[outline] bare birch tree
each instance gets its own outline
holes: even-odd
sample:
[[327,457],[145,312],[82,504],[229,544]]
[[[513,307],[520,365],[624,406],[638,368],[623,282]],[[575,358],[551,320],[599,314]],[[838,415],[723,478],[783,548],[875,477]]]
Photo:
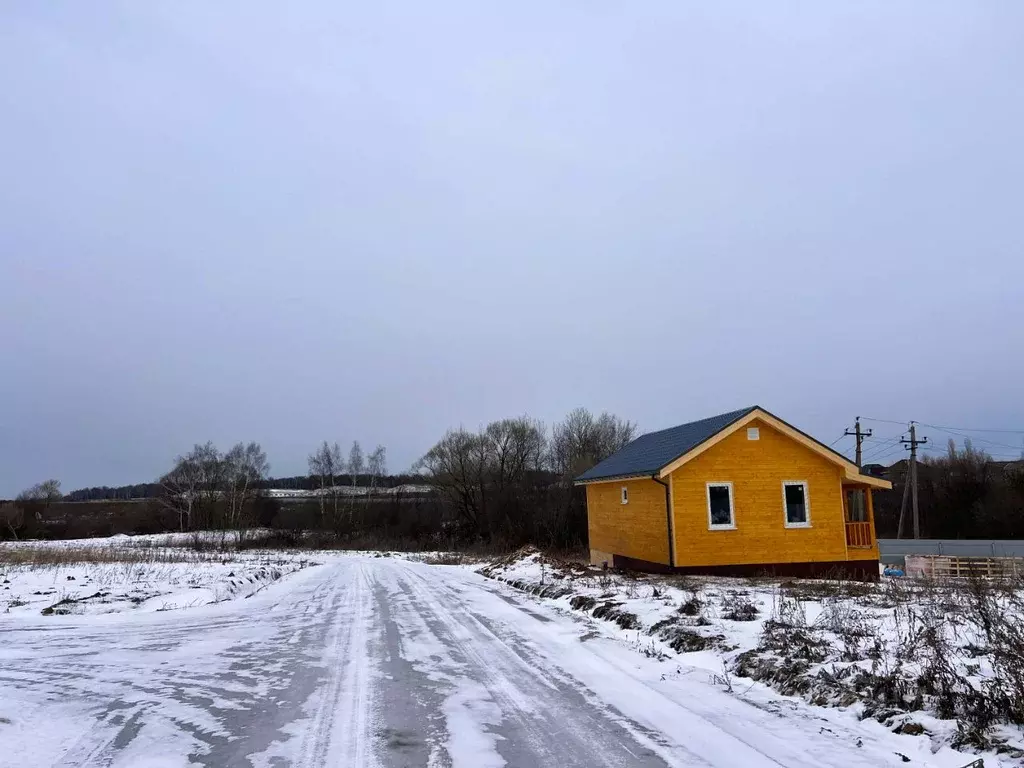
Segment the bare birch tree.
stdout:
[[358,441],[354,441],[349,453],[348,470],[351,477],[353,489],[357,486],[359,476],[365,472],[365,461],[363,451]]
[[263,492],[259,484],[269,475],[269,464],[266,454],[257,442],[251,442],[247,444],[238,443],[224,455],[224,465],[223,494],[225,502],[226,526],[239,531],[240,542],[249,523],[252,502]]
[[159,501],[178,516],[180,531],[216,523],[214,509],[221,496],[224,473],[224,459],[211,441],[204,444],[196,444],[190,452],[176,458],[173,468],[158,480],[163,489]]
[[370,491],[375,490],[379,481],[385,476],[387,471],[386,464],[386,448],[382,445],[378,445],[368,458],[367,466],[367,470],[370,476]]
[[198,492],[203,479],[200,465],[192,459],[191,454],[176,457],[174,466],[171,471],[161,477],[158,481],[164,491],[159,498],[160,503],[177,515],[179,524],[179,532],[192,528],[193,514],[197,502]]
[[339,491],[337,485],[338,476],[344,473],[345,469],[339,443],[330,444],[325,440],[313,455],[308,456],[309,475],[317,483],[321,527],[326,521],[328,500],[331,504],[334,525],[338,520]]

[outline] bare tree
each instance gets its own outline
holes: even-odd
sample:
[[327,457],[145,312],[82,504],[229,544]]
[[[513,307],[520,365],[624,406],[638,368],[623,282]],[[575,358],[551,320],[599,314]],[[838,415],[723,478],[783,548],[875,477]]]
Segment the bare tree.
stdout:
[[546,427],[540,422],[525,416],[513,419],[505,419],[489,424],[482,435],[487,444],[487,453],[486,460],[491,463],[489,471],[499,489],[521,483],[527,473],[541,470],[547,450]]
[[387,470],[386,465],[386,448],[382,445],[378,445],[368,458],[367,466],[367,470],[370,476],[370,487],[371,491],[375,489],[379,480],[386,475]]
[[19,532],[22,532],[25,525],[25,514],[24,507],[15,503],[0,503],[0,522],[9,532],[12,538],[19,540]]
[[191,529],[215,523],[214,508],[221,496],[225,468],[223,457],[211,441],[204,444],[196,444],[190,452],[176,458],[173,468],[157,481],[164,488],[159,500],[166,507],[179,516],[179,530]]
[[326,516],[325,510],[327,489],[332,482],[333,468],[329,466],[330,458],[330,446],[325,440],[319,448],[313,453],[309,455],[307,460],[309,477],[314,481],[318,493],[319,513],[319,518],[322,526]]
[[564,421],[555,426],[552,445],[552,464],[555,471],[567,479],[574,477],[608,457],[633,440],[636,435],[637,427],[635,423],[621,419],[606,412],[595,418],[586,408],[577,408],[568,414]]
[[[55,479],[49,479],[19,493],[14,504],[22,510],[22,515],[30,513],[36,521],[41,521],[44,514],[52,503],[59,501],[63,498],[60,488],[60,481]],[[22,526],[24,523],[24,518],[22,518]]]
[[337,476],[343,474],[345,470],[339,443],[330,444],[325,440],[313,455],[308,456],[309,476],[315,480],[319,487],[320,525],[324,524],[326,520],[326,506],[329,499],[332,503],[333,518],[336,524],[338,517],[338,508],[339,494],[337,486]]
[[224,455],[223,495],[225,502],[226,526],[242,533],[248,526],[252,503],[262,492],[260,484],[269,475],[269,464],[266,454],[257,442],[251,442],[247,444],[238,443]]
[[182,532],[191,527],[199,489],[202,483],[202,474],[200,466],[188,455],[176,457],[174,468],[158,480],[164,491],[159,498],[160,502],[178,516],[179,528]]
[[540,511],[537,496],[537,484],[548,450],[547,430],[541,422],[523,416],[515,419],[506,419],[491,423],[480,436],[487,449],[482,459],[486,464],[486,479],[493,499],[491,527],[500,529],[504,535],[519,539],[529,530]]
[[19,501],[42,502],[48,504],[61,500],[63,497],[60,488],[60,481],[55,479],[49,479],[21,492],[17,498]]
[[349,454],[348,468],[351,478],[353,487],[357,486],[359,475],[364,474],[365,466],[364,454],[358,441],[354,441]]
[[414,468],[425,473],[427,478],[450,508],[454,510],[464,526],[476,530],[485,506],[483,480],[485,472],[481,460],[486,454],[481,436],[461,429],[449,430],[441,440],[425,455],[418,461]]
[[448,508],[457,518],[456,532],[461,537],[486,537],[511,543],[528,540],[539,531],[549,532],[566,528],[560,521],[566,517],[559,508],[551,504],[551,476],[546,467],[550,449],[547,430],[542,422],[524,416],[493,422],[475,434],[462,429],[448,432],[417,464],[416,468],[424,473]]

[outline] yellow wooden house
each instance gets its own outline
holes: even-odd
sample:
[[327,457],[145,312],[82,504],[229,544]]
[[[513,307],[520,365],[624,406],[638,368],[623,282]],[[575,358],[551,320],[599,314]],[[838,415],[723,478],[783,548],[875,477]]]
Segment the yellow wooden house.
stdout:
[[579,477],[575,483],[586,486],[591,561],[596,564],[653,571],[820,576],[841,573],[854,578],[877,579],[879,556],[873,518],[872,490],[892,488],[888,481],[861,473],[857,464],[762,408],[754,406],[641,436]]

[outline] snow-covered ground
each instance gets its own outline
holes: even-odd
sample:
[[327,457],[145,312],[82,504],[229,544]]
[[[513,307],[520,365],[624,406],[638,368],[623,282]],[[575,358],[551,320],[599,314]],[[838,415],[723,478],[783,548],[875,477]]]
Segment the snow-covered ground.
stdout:
[[[958,768],[970,760],[946,746],[937,748],[929,737],[896,734],[881,723],[789,698],[722,673],[720,657],[712,653],[665,657],[651,644],[664,642],[485,577],[466,566],[442,566],[391,556],[317,552],[317,564],[277,579],[250,597],[171,611],[124,610],[106,614],[44,615],[37,608],[0,613],[0,766],[235,766],[518,766],[578,766],[869,767],[910,765]],[[210,554],[210,560],[155,564],[215,572],[246,567],[248,555]],[[538,563],[510,565],[517,575],[550,579]],[[1014,764],[1003,757],[985,756],[987,767]]]
[[[889,579],[879,584],[649,576],[617,573],[548,559],[537,551],[526,551],[481,569],[485,575],[529,593],[567,613],[597,619],[598,631],[691,678],[701,677],[752,705],[820,720],[824,727],[876,733],[879,727],[898,734],[892,748],[918,761],[926,757],[960,766],[983,754],[986,766],[1024,763],[1024,732],[1018,727],[995,723],[986,732],[982,746],[967,740],[969,719],[941,711],[940,695],[928,696],[929,675],[948,675],[948,688],[969,696],[960,700],[968,711],[979,704],[998,676],[981,630],[964,609],[963,586],[945,588]],[[884,683],[895,689],[888,697],[878,693]]]
[[180,545],[187,543],[184,534],[165,534],[160,536],[47,542],[0,543],[0,623],[7,616],[36,615],[56,616],[105,614],[123,611],[145,612],[175,610],[251,596],[279,578],[313,563],[309,555],[277,552],[194,552]]

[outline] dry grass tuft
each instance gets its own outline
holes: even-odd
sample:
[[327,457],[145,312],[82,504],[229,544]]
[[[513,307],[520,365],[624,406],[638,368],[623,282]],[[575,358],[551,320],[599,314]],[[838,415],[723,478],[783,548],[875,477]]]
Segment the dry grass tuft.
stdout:
[[214,560],[220,561],[223,557],[203,554],[176,548],[108,545],[104,546],[59,546],[31,545],[27,546],[0,546],[0,567],[55,567],[107,563],[130,564],[186,563]]
[[470,556],[460,552],[440,552],[438,553],[431,553],[413,558],[418,561],[430,565],[457,565],[474,564],[482,561],[482,558]]

